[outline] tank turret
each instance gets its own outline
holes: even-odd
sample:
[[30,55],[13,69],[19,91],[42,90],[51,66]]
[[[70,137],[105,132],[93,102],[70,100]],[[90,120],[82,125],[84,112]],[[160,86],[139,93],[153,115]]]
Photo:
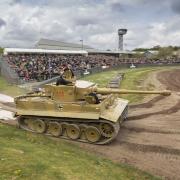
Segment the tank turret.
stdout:
[[62,138],[91,143],[100,144],[105,144],[111,142],[118,134],[121,122],[127,118],[128,106],[128,101],[117,96],[117,94],[158,94],[166,96],[172,93],[169,91],[146,91],[128,90],[105,88],[99,88],[93,83],[85,81],[75,81],[77,82],[65,85],[49,84],[45,85],[43,91],[24,95],[15,98],[16,108],[16,115],[18,118],[19,126],[23,129],[38,133],[44,133],[44,134]]
[[[54,100],[67,101],[65,102],[70,101],[70,102],[75,101],[87,99],[90,99],[90,97],[98,99],[97,95],[98,94],[106,95],[111,94],[157,94],[165,96],[169,96],[171,93],[171,91],[164,90],[162,91],[147,91],[131,90],[121,89],[103,88],[99,88],[93,83],[85,81],[76,81],[76,84],[72,85],[62,85],[58,86],[54,85],[46,85],[45,87],[46,91],[46,95],[51,95]],[[97,101],[92,101],[92,103],[95,102]]]

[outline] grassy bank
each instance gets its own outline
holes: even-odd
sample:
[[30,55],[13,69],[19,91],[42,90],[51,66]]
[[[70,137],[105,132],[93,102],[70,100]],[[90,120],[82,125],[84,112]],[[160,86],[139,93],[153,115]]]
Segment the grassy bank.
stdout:
[[15,97],[13,96],[15,96],[23,94],[25,91],[25,90],[18,87],[18,86],[7,83],[7,82],[4,78],[0,77],[0,93],[1,93]]
[[[125,76],[122,82],[121,83],[121,87],[122,89],[137,90],[142,90],[142,87],[140,87],[141,83],[146,79],[149,73],[163,69],[167,69],[167,67],[158,67],[160,68],[152,67],[148,67],[150,68],[146,68],[128,69],[123,69],[119,70],[109,71],[104,72],[91,75],[88,76],[83,78],[83,80],[89,80],[98,84],[100,88],[101,87],[106,87],[108,83],[113,77],[117,75],[117,73],[125,73]],[[136,94],[132,95],[121,95],[120,97],[127,99],[132,103],[133,102],[138,102],[142,100],[147,95],[141,95]],[[148,88],[145,90],[151,89],[152,91],[152,87],[147,87]]]
[[1,144],[0,153],[0,179],[4,180],[7,179],[36,179],[41,180],[68,179],[83,179],[106,179],[104,180],[116,179],[120,180],[133,179],[141,180],[146,179],[157,179],[157,178],[128,166],[124,165],[116,164],[97,156],[93,155],[82,150],[75,146],[63,141],[58,141],[58,142],[51,140],[44,136],[33,134],[17,129],[13,127],[7,126],[0,124],[0,146]]

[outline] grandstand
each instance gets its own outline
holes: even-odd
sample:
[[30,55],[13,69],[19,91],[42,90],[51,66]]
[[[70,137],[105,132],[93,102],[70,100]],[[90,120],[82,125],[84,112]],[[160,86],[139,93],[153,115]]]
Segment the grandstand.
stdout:
[[[36,48],[32,49],[14,48],[5,48],[3,56],[0,60],[1,75],[5,77],[9,82],[19,84],[35,81],[42,81],[53,78],[53,77],[57,77],[64,67],[70,65],[78,78],[79,77],[89,74],[103,71],[107,69],[122,67],[130,67],[131,64],[133,64],[137,67],[148,65],[164,65],[179,64],[180,62],[179,58],[174,57],[170,57],[161,59],[160,58],[154,59],[147,57],[134,58],[128,55],[132,55],[134,52],[124,51],[107,51],[95,49],[91,47],[85,45],[82,49],[82,46],[78,44],[49,40],[45,39],[41,39],[35,46]],[[128,56],[121,56],[123,54],[127,55]]]
[[85,45],[77,44],[73,43],[69,43],[65,42],[52,40],[45,39],[41,39],[35,44],[35,48],[42,49],[63,50],[72,50],[76,51],[77,49],[77,51],[82,50],[91,51],[95,50],[95,49],[89,46]]
[[41,39],[35,44],[35,48],[40,49],[57,50],[63,50],[78,51],[83,50],[88,52],[88,54],[103,54],[117,56],[123,55],[121,54],[132,55],[133,53],[133,52],[125,50],[124,51],[118,50],[101,50],[93,48],[87,45],[71,43],[64,42],[60,41],[45,39]]
[[[11,82],[15,82],[19,84],[31,81],[41,81],[49,79],[59,75],[61,70],[68,65],[71,65],[72,69],[78,77],[80,76],[94,72],[101,71],[102,69],[111,67],[119,64],[119,60],[116,56],[100,54],[98,55],[88,55],[88,52],[84,50],[64,50],[42,49],[33,49],[11,48],[4,48],[4,54],[1,67],[6,71],[1,71],[4,76]],[[14,79],[16,76],[16,80]]]

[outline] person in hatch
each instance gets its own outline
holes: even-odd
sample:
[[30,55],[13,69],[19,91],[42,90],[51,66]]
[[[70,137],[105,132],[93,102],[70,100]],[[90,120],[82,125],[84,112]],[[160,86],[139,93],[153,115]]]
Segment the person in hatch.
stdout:
[[75,76],[74,73],[71,68],[71,65],[66,65],[68,66],[65,66],[63,70],[60,74],[60,76],[56,83],[57,87],[59,85],[72,85],[73,84],[75,80]]

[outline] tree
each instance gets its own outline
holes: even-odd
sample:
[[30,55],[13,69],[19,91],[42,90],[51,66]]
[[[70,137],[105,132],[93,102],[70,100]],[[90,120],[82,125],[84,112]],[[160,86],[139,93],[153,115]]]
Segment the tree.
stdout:
[[144,53],[143,53],[136,51],[136,53],[131,56],[134,58],[140,58],[144,57]]
[[0,47],[0,54],[3,54],[3,51],[4,49]]
[[165,58],[169,57],[173,55],[174,48],[171,46],[167,47],[160,48],[157,56],[159,58]]
[[132,51],[138,51],[143,52],[144,50],[144,52],[150,49],[146,48],[136,48]]
[[155,45],[157,46],[154,46],[148,50],[154,50],[159,51],[157,50],[161,49],[161,46],[159,45]]

